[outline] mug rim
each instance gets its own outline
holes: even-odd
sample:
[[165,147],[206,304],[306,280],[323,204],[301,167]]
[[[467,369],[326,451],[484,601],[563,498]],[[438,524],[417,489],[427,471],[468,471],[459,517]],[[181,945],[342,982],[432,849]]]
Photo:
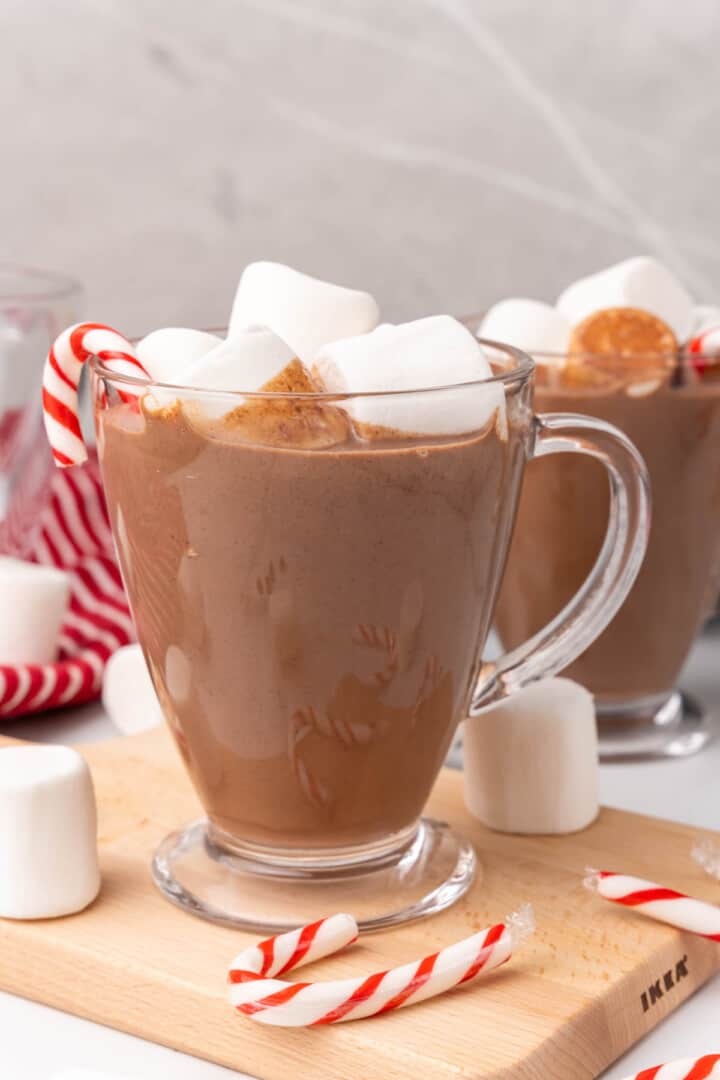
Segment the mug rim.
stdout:
[[481,386],[528,381],[537,367],[531,356],[514,346],[473,335],[482,347],[503,353],[516,363],[510,370],[485,378],[459,383],[397,389],[393,390],[332,392],[322,391],[301,393],[297,391],[223,390],[150,380],[128,374],[116,372],[105,366],[98,356],[89,357],[89,363],[94,374],[110,381],[130,386],[145,388],[149,393],[154,389],[162,391],[182,391],[185,395],[206,396],[216,396],[278,400],[283,399],[300,399],[304,401],[329,402],[361,398],[397,397],[404,395],[427,394],[467,389]]

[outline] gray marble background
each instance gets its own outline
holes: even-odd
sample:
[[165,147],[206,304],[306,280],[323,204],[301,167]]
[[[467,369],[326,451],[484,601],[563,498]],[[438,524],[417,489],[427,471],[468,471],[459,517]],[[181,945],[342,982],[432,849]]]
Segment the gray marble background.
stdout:
[[627,255],[647,250],[667,259],[701,300],[720,295],[720,247],[716,241],[720,156],[719,0],[544,0],[50,0],[0,0],[1,256],[80,275],[88,286],[87,314],[134,334],[165,323],[222,324],[240,271],[247,261],[263,257],[286,261],[319,276],[373,290],[390,319],[479,308],[508,293],[553,297],[572,277]]

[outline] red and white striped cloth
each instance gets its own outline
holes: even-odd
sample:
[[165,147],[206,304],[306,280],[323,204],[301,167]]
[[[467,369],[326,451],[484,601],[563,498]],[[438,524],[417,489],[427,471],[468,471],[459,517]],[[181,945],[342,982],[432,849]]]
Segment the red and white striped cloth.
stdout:
[[115,554],[97,461],[93,458],[83,466],[70,470],[54,470],[45,440],[39,440],[17,481],[5,521],[0,526],[0,552],[30,561],[60,567],[71,575],[71,602],[61,632],[57,662],[46,665],[0,665],[0,717],[9,718],[92,700],[99,696],[105,663],[114,651],[136,639]]

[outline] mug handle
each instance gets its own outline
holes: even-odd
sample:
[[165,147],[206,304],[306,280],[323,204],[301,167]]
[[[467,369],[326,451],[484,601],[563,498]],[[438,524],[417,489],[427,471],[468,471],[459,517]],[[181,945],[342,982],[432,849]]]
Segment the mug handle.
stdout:
[[496,660],[482,663],[469,708],[469,717],[475,716],[487,706],[538,679],[550,676],[567,667],[601,634],[624,602],[637,576],[647,548],[651,519],[649,478],[645,464],[634,444],[618,429],[596,418],[569,413],[536,415],[529,450],[529,459],[557,453],[579,453],[600,461],[607,470],[610,488],[610,504],[607,531],[600,553],[586,580],[572,599],[555,618],[531,638]]

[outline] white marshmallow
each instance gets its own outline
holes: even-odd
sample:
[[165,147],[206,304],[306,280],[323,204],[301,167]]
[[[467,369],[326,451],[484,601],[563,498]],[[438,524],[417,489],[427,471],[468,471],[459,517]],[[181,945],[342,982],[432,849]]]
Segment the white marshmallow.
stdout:
[[527,352],[543,354],[543,359],[552,360],[556,355],[559,362],[567,355],[571,328],[567,320],[555,307],[540,301],[521,298],[510,298],[494,304],[486,313],[477,335],[514,346]]
[[256,330],[237,333],[223,341],[188,367],[185,377],[185,385],[223,391],[257,391],[277,375],[293,358],[293,352],[283,340],[269,330]]
[[40,919],[58,917],[80,911],[94,900],[100,888],[96,835],[96,809],[92,780],[85,761],[74,749],[58,746],[24,745],[0,749],[0,880],[0,917],[19,919]]
[[368,334],[332,343],[317,353],[314,369],[328,391],[341,394],[397,391],[449,386],[446,390],[422,393],[350,398],[341,405],[357,421],[424,435],[456,434],[481,429],[498,410],[500,431],[505,427],[505,399],[503,383],[487,383],[461,387],[457,385],[490,378],[493,373],[485,354],[470,331],[451,316],[439,315],[396,326],[385,325]]
[[179,385],[184,384],[186,371],[198,360],[221,343],[222,339],[215,335],[194,329],[167,327],[151,332],[136,345],[137,357],[155,381]]
[[696,305],[693,309],[689,337],[694,337],[698,334],[706,330],[720,327],[720,308],[710,305]]
[[661,263],[649,256],[638,256],[616,264],[605,270],[577,281],[562,292],[557,301],[558,310],[574,326],[594,311],[617,307],[631,307],[649,312],[664,321],[672,329],[680,344],[686,340],[691,329],[693,302],[686,289]]
[[113,723],[124,735],[132,735],[155,727],[163,723],[163,715],[140,645],[135,644],[121,647],[110,658],[104,670],[102,693],[103,704]]
[[246,268],[240,280],[230,319],[228,335],[233,336],[242,330],[264,328],[276,333],[303,363],[309,365],[319,349],[330,342],[368,332],[375,328],[379,320],[379,309],[373,297],[366,293],[323,282],[283,265],[270,262],[255,262]]
[[531,834],[550,834],[575,832],[588,826],[598,814],[598,756],[595,714],[592,695],[580,685],[564,678],[547,678],[517,692],[466,721],[464,741],[464,776],[465,802],[470,812],[487,826],[501,832]]
[[0,556],[0,664],[51,663],[56,659],[58,638],[70,597],[70,575],[53,567],[24,562],[18,559]]

